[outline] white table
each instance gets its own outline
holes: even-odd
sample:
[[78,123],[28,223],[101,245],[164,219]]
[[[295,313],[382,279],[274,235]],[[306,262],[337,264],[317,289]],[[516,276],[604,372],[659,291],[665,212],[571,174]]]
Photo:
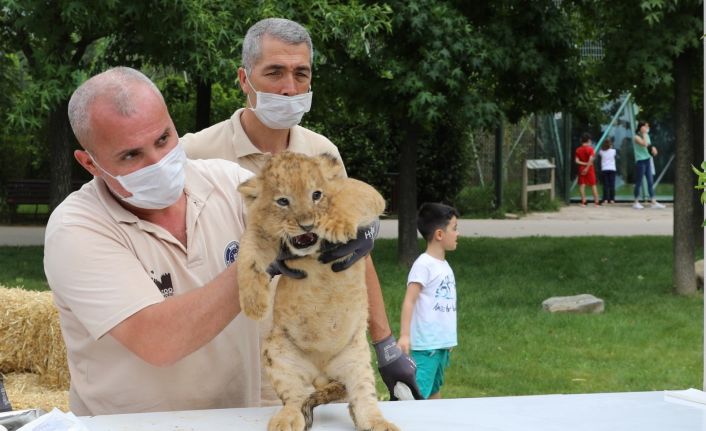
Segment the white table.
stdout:
[[[670,398],[665,401],[664,392],[645,392],[474,398],[418,401],[381,402],[380,405],[386,417],[398,425],[402,431],[511,431],[687,431],[706,430],[706,406]],[[268,420],[279,407],[250,408],[110,415],[81,418],[91,431],[200,431],[265,431]],[[314,424],[311,431],[350,431],[354,429],[345,404],[332,404],[317,407],[314,412]]]

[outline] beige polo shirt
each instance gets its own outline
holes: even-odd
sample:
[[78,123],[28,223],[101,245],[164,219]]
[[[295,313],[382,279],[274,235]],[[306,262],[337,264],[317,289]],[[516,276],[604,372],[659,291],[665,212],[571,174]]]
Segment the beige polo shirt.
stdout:
[[[230,118],[198,132],[186,134],[179,139],[189,159],[209,159],[218,158],[232,161],[237,163],[256,174],[260,172],[267,160],[267,155],[257,148],[252,142],[244,130],[240,120],[242,113],[246,108],[240,108]],[[330,140],[323,136],[300,126],[295,126],[290,129],[288,151],[314,156],[328,153],[333,155],[342,161],[338,149]],[[263,373],[261,382],[262,392],[261,405],[268,406],[281,404],[269,380]],[[272,324],[272,314],[258,323],[261,341],[269,334]],[[279,277],[275,277],[272,282],[277,283]]]
[[[241,114],[246,108],[240,108],[230,118],[196,133],[190,133],[181,137],[180,141],[190,159],[209,159],[218,158],[236,162],[246,169],[256,173],[260,171],[268,158],[251,141],[245,132],[240,121]],[[323,136],[300,126],[295,126],[290,129],[288,152],[290,151],[312,156],[328,153],[333,155],[343,162],[337,148],[330,140]]]
[[[237,256],[240,238],[244,229],[244,203],[235,188],[252,174],[233,163],[220,160],[187,161],[185,188],[187,199],[187,248],[161,227],[138,218],[117,203],[102,180],[94,179],[69,197],[52,213],[46,229],[44,267],[60,316],[62,330],[66,344],[71,377],[70,408],[76,415],[88,415],[255,406],[259,405],[260,385],[259,337],[256,324],[241,313],[208,344],[171,366],[157,367],[144,362],[107,333],[120,322],[145,307],[201,287],[221,273]],[[161,329],[166,333],[172,330],[168,325]]]

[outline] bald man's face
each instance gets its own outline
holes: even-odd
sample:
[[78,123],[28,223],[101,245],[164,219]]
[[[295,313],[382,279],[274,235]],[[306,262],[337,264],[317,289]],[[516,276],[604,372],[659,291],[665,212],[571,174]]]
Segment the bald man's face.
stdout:
[[103,178],[114,191],[125,197],[131,196],[119,183],[104,173],[105,170],[113,176],[126,175],[158,162],[178,144],[178,135],[164,101],[148,87],[142,84],[135,84],[135,93],[133,100],[135,112],[127,116],[120,114],[111,103],[104,98],[94,102],[89,109],[91,131],[83,146],[92,154],[92,159],[86,151],[76,151],[75,156],[79,163],[93,175]]

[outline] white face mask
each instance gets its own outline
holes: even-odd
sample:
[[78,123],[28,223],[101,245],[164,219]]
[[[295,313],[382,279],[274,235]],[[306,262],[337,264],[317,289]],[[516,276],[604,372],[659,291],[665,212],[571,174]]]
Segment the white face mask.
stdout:
[[129,197],[123,197],[113,191],[117,195],[124,201],[136,207],[144,209],[162,209],[170,206],[177,201],[184,189],[185,175],[184,167],[186,160],[186,154],[178,142],[175,147],[157,163],[142,168],[129,174],[114,176],[109,173],[98,164],[93,156],[89,154],[95,165],[108,176],[116,180],[124,189],[133,195]]
[[300,95],[290,96],[259,92],[255,89],[246,72],[246,77],[251,87],[256,91],[256,101],[255,108],[250,108],[261,122],[271,129],[288,129],[298,124],[301,120],[304,114],[310,110],[311,106],[313,92],[309,91]]

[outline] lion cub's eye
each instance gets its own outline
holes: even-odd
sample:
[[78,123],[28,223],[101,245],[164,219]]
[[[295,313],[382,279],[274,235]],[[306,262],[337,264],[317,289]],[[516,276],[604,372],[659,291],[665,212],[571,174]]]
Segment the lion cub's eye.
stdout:
[[312,193],[312,198],[314,202],[315,202],[321,199],[322,195],[322,192],[317,190]]
[[289,204],[289,200],[286,198],[282,198],[284,197],[277,199],[276,202],[279,206],[284,207],[288,206]]

